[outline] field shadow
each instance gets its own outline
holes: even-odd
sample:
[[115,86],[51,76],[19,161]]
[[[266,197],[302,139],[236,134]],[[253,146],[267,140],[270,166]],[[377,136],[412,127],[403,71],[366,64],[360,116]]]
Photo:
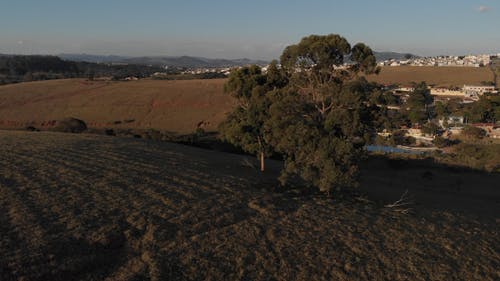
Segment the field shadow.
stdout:
[[360,190],[371,199],[385,204],[392,203],[400,199],[403,194],[407,192],[407,200],[415,209],[428,208],[446,211],[454,211],[481,216],[497,216],[500,212],[500,191],[497,186],[500,181],[500,174],[453,166],[437,163],[432,159],[393,159],[382,156],[371,156],[360,165]]
[[2,280],[93,280],[102,280],[119,267],[119,265],[125,261],[125,248],[118,244],[104,245],[97,243],[90,243],[84,239],[66,237],[49,244],[42,254],[38,255],[31,253],[29,258],[20,258],[3,269],[0,276]]

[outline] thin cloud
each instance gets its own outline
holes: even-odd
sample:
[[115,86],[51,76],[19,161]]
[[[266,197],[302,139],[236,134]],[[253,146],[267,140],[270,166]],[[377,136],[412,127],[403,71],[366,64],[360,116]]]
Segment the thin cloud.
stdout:
[[481,5],[481,7],[480,5],[477,9],[477,11],[480,13],[485,13],[491,10],[491,8],[490,7]]

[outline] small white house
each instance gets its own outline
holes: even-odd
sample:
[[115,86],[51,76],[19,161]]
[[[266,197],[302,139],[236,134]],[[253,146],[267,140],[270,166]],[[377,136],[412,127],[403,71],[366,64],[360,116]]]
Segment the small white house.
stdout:
[[447,118],[443,118],[438,121],[440,126],[443,128],[447,127],[445,125],[445,120],[446,122],[448,127],[456,127],[463,126],[465,122],[465,118],[462,116],[448,116]]
[[464,96],[464,92],[461,90],[452,90],[445,88],[431,88],[430,90],[430,94],[434,96],[451,96],[462,97]]
[[484,94],[485,93],[498,93],[495,88],[494,86],[478,86],[468,85],[464,85],[463,90],[465,97],[474,98],[476,98]]

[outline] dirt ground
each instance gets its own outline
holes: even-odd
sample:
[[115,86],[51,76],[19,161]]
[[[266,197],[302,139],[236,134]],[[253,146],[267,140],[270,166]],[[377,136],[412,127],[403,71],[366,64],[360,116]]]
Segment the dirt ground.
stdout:
[[[258,163],[251,157],[224,153],[167,143],[104,136],[30,132],[0,131],[0,280],[335,280],[500,280],[499,216],[500,193],[498,186],[500,175],[440,166],[421,160],[390,160],[372,157],[363,163],[361,174],[361,196],[348,199],[333,199],[318,195],[305,195],[269,191],[276,187],[274,178],[281,164],[275,161],[268,161],[269,170],[262,174],[252,166]],[[383,207],[397,199],[408,189],[410,205],[399,208]]]

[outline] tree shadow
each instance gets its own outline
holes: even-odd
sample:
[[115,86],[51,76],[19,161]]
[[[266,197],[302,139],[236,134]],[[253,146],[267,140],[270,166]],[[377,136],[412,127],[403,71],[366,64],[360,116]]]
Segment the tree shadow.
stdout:
[[414,208],[428,208],[446,211],[454,211],[481,216],[497,216],[500,212],[500,191],[497,186],[500,181],[500,174],[437,163],[432,159],[393,159],[382,156],[370,156],[367,160],[363,161],[360,167],[360,191],[367,195],[370,199],[386,203],[391,203],[398,200],[407,190]]

